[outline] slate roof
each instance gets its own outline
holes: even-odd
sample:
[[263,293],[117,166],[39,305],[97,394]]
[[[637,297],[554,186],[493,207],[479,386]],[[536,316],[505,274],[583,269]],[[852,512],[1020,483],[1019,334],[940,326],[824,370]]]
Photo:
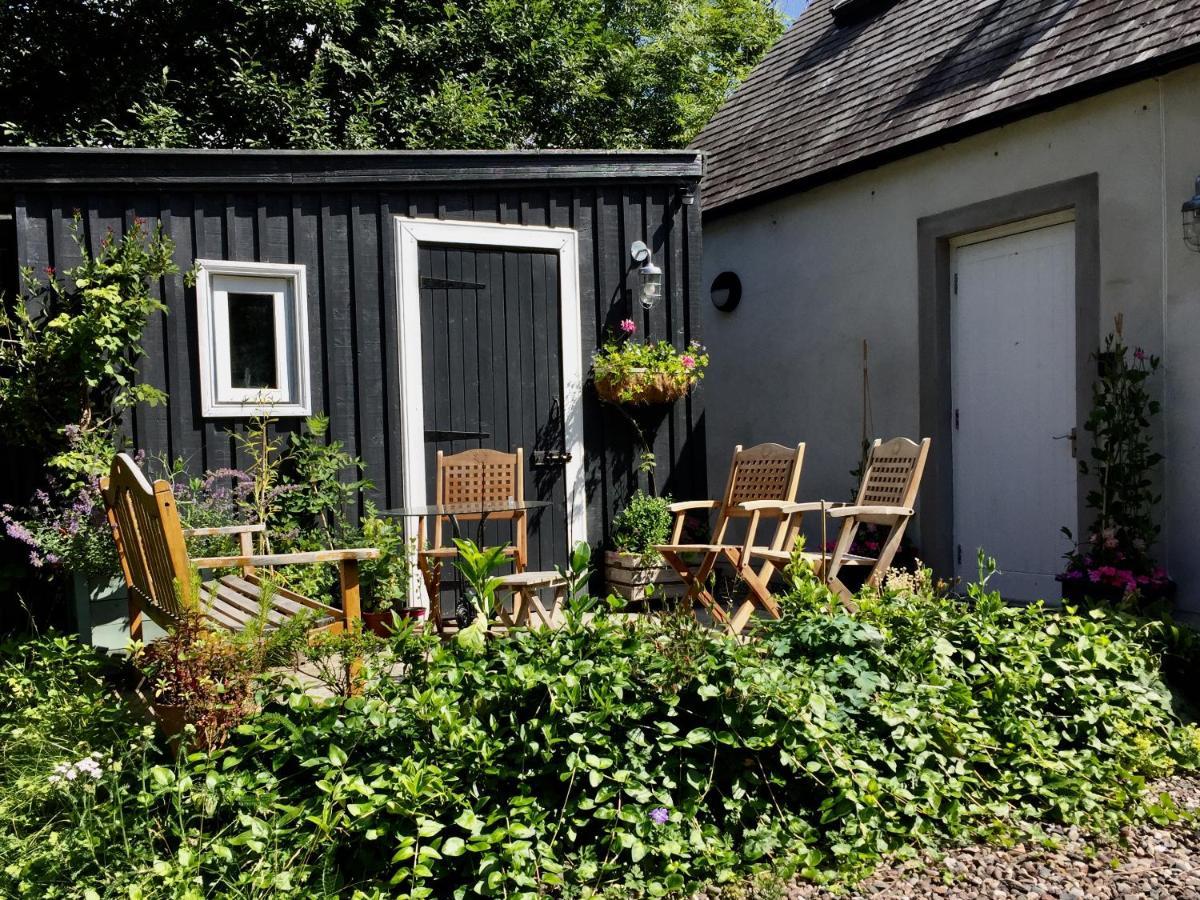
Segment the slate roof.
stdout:
[[829,9],[835,0],[814,0],[692,143],[707,154],[703,196],[706,215],[723,213],[808,187],[1200,59],[1200,0],[898,0],[855,24],[837,25]]

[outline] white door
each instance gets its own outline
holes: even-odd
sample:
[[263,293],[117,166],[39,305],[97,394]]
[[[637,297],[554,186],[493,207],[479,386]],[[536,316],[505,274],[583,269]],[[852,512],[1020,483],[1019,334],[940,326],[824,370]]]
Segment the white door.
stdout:
[[1064,525],[1077,534],[1077,472],[1070,435],[1076,425],[1076,372],[1074,222],[1068,222],[971,243],[968,239],[954,248],[952,262],[952,412],[954,516],[956,575],[975,581],[979,547],[997,560],[999,572],[991,584],[1008,599],[1021,601],[1059,597],[1054,575],[1061,570],[1070,545],[1060,530]]

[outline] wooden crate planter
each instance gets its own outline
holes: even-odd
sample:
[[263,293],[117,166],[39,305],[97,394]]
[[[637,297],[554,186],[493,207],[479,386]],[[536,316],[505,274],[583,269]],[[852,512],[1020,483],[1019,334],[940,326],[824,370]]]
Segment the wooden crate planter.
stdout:
[[678,598],[684,595],[686,587],[670,567],[661,562],[649,565],[643,564],[641,555],[607,551],[605,557],[605,573],[609,592],[633,603],[646,602],[648,586],[653,585],[653,598]]

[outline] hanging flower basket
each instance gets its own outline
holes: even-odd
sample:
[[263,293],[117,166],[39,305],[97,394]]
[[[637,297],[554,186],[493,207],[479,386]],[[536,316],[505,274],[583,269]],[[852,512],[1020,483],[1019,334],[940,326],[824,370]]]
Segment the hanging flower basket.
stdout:
[[595,382],[598,395],[604,401],[640,406],[662,405],[671,403],[684,397],[695,383],[695,379],[682,379],[668,374],[651,372],[644,368],[633,368],[619,374],[597,377]]
[[644,343],[631,339],[637,327],[633,321],[626,319],[620,325],[621,336],[606,341],[598,350],[593,359],[594,380],[598,394],[603,401],[636,406],[652,406],[669,404],[684,397],[702,377],[709,358],[702,345],[694,341],[681,351],[665,340]]

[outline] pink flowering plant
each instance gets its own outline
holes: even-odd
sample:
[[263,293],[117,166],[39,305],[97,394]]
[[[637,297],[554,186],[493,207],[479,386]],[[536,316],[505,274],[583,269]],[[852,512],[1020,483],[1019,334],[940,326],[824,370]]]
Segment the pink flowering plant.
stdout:
[[637,403],[647,384],[653,383],[670,398],[683,396],[702,379],[709,360],[706,350],[699,342],[693,341],[680,351],[669,341],[641,341],[636,339],[637,325],[631,318],[620,321],[616,332],[593,356],[593,373],[598,386],[602,386],[602,394],[622,402]]
[[[1100,376],[1093,386],[1093,408],[1084,427],[1091,436],[1090,458],[1079,462],[1080,474],[1092,477],[1095,485],[1088,493],[1087,504],[1094,516],[1086,536],[1067,557],[1067,567],[1059,580],[1093,586],[1107,595],[1118,591],[1125,597],[1159,596],[1170,584],[1167,574],[1150,553],[1160,531],[1153,512],[1161,499],[1150,475],[1163,458],[1153,447],[1150,423],[1161,407],[1147,389],[1147,382],[1160,366],[1160,359],[1139,348],[1131,350],[1123,341],[1120,316],[1114,332],[1108,335],[1097,358]],[[1073,541],[1071,530],[1063,528],[1064,533]]]

